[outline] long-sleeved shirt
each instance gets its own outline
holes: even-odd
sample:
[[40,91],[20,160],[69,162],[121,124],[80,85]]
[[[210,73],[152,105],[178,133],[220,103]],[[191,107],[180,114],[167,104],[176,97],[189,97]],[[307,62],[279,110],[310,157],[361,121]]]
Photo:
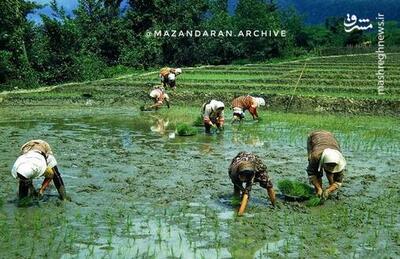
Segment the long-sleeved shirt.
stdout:
[[319,162],[321,158],[323,151],[327,148],[334,149],[340,151],[340,146],[332,133],[327,131],[314,131],[310,133],[308,138],[307,143],[308,158],[309,164],[307,168],[308,175],[320,175],[323,173],[319,171]]
[[209,103],[210,104],[205,104],[203,112],[203,117],[204,123],[208,124],[215,123],[223,124],[224,122],[224,112],[223,110],[221,111],[214,110],[211,104]]
[[169,96],[162,89],[158,88],[155,89],[154,89],[150,92],[150,96],[155,99],[155,102],[161,104],[165,101],[164,100],[168,101],[169,100]]
[[245,110],[249,110],[250,114],[254,117],[258,117],[257,111],[256,109],[258,106],[257,102],[255,100],[253,96],[248,95],[246,96],[241,96],[234,99],[231,104],[233,108],[241,108],[243,111],[244,112]]

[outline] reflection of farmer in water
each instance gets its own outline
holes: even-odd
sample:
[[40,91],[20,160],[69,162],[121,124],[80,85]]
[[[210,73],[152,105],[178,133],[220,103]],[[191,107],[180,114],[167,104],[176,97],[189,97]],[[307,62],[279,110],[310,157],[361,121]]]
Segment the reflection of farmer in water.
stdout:
[[[317,195],[326,198],[330,195],[329,194],[336,190],[342,185],[343,173],[346,165],[346,161],[341,152],[340,147],[337,141],[334,137],[333,134],[327,131],[315,131],[310,133],[307,143],[308,157],[309,164],[308,165],[307,170],[310,181],[314,186]],[[329,182],[329,186],[324,192],[322,189],[322,178],[324,171]]]
[[224,121],[224,107],[225,107],[223,102],[214,100],[212,100],[208,102],[203,104],[202,109],[203,123],[204,121],[205,131],[207,133],[211,133],[211,128],[218,128],[219,130],[223,129]]
[[164,102],[164,100],[167,105],[168,108],[170,108],[169,96],[168,95],[165,91],[164,87],[159,86],[155,86],[151,91],[149,95],[152,100],[153,100],[154,104],[146,108],[142,108],[145,110],[158,109],[163,105]]
[[233,109],[233,118],[232,122],[236,121],[240,121],[244,118],[245,114],[244,114],[246,110],[249,110],[250,114],[252,115],[253,119],[258,119],[257,107],[261,106],[265,106],[265,101],[263,98],[259,97],[253,97],[249,95],[246,96],[241,96],[234,99],[231,104]]
[[176,87],[176,76],[180,75],[182,72],[183,71],[179,68],[173,68],[165,67],[160,70],[160,75],[159,73],[160,79],[164,87],[166,87],[166,85],[170,86],[173,89],[177,88]]
[[[250,192],[252,186],[255,182],[259,182],[261,187],[266,189],[270,200],[273,206],[275,206],[275,192],[271,180],[268,175],[267,168],[260,158],[256,155],[251,153],[241,152],[232,160],[229,169],[229,175],[234,186],[234,197],[239,198],[241,193]],[[245,187],[242,185],[245,184]]]
[[21,148],[21,154],[17,159],[12,168],[12,174],[14,178],[19,179],[19,198],[23,198],[32,195],[38,195],[33,185],[33,179],[44,176],[45,178],[39,191],[40,197],[53,179],[53,181],[62,200],[66,200],[67,198],[64,184],[57,166],[57,162],[48,143],[42,140],[31,140],[23,145]]
[[162,134],[162,135],[165,134],[167,128],[169,124],[169,120],[165,120],[162,118],[156,117],[155,120],[155,124],[150,128],[152,132],[156,132]]

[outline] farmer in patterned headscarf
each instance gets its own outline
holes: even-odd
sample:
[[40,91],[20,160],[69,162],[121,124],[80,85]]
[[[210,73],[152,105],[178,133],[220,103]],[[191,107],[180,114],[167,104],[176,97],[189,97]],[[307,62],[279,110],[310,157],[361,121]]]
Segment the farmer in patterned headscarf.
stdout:
[[[260,186],[266,189],[270,200],[273,206],[275,206],[275,193],[272,182],[268,175],[267,168],[266,166],[258,156],[252,153],[240,152],[236,156],[232,161],[229,168],[229,175],[232,182],[234,186],[234,197],[240,197],[241,192],[244,193],[245,191],[250,192],[253,184],[257,182],[260,183]],[[246,185],[243,188],[243,182]]]
[[212,100],[202,105],[202,113],[205,130],[206,133],[211,133],[211,128],[214,127],[219,129],[223,129],[224,121],[224,107],[225,107],[223,102],[215,100]]
[[[65,200],[69,199],[66,194],[65,187],[60,173],[57,166],[57,162],[48,143],[42,140],[31,140],[23,145],[21,148],[21,154],[17,159],[13,166],[11,174],[14,178],[19,179],[19,198],[23,198],[32,195],[42,195],[52,180],[53,180],[61,199]],[[45,178],[39,191],[39,193],[37,193],[33,185],[33,179],[41,177],[44,176]]]
[[233,118],[232,122],[236,121],[240,121],[244,118],[244,114],[246,110],[248,110],[254,119],[258,119],[257,107],[261,106],[265,106],[265,104],[266,104],[264,99],[260,97],[253,97],[249,95],[246,96],[241,96],[234,99],[231,104],[233,109]]
[[160,77],[161,82],[165,88],[167,84],[168,85],[173,89],[176,89],[176,76],[180,75],[182,73],[182,69],[178,68],[173,68],[165,67],[160,70],[159,78]]
[[[310,181],[314,186],[317,195],[326,198],[333,192],[339,188],[342,184],[343,177],[346,161],[341,152],[339,144],[331,132],[320,130],[322,131],[315,131],[311,132],[307,140],[308,160],[309,163],[307,169],[308,176]],[[324,172],[329,182],[329,186],[324,192],[322,188],[322,178]]]

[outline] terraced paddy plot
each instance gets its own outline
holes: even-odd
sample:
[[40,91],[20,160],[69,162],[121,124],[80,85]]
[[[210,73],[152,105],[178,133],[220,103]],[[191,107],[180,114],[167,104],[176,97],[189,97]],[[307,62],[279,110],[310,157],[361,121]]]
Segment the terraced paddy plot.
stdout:
[[[261,122],[246,121],[240,125],[227,125],[223,134],[208,136],[201,134],[189,137],[171,137],[179,123],[192,124],[198,114],[198,107],[176,107],[154,113],[138,112],[138,107],[128,106],[102,107],[61,105],[56,107],[36,106],[33,110],[22,107],[1,107],[0,131],[1,145],[0,179],[2,183],[0,195],[3,204],[0,208],[0,258],[46,257],[57,258],[85,258],[89,257],[134,258],[181,258],[326,257],[400,257],[399,223],[400,205],[398,190],[400,183],[398,155],[400,150],[398,120],[394,117],[314,115],[273,112],[263,113]],[[231,203],[232,185],[226,172],[231,160],[241,150],[256,152],[266,163],[275,188],[279,180],[292,179],[307,184],[306,166],[307,162],[305,143],[308,131],[316,128],[324,128],[334,132],[341,143],[348,165],[343,187],[339,193],[319,207],[307,207],[307,203],[287,202],[279,196],[276,210],[271,208],[264,189],[254,185],[245,217],[237,218]],[[43,200],[33,201],[29,207],[17,207],[16,198],[17,184],[8,172],[18,153],[18,147],[27,140],[39,136],[47,140],[53,147],[72,202],[62,203],[57,200],[55,187],[49,189]],[[169,124],[162,130],[157,130],[161,120]]]
[[[308,58],[294,61],[265,63],[242,65],[212,66],[203,66],[196,68],[183,68],[184,73],[177,78],[178,89],[170,94],[173,104],[183,104],[200,105],[211,98],[217,98],[229,103],[236,95],[251,94],[266,97],[269,109],[277,111],[289,111],[313,113],[318,112],[331,112],[398,115],[400,110],[400,53],[388,53],[385,62],[385,76],[384,95],[378,95],[377,64],[377,58],[375,54],[367,54]],[[132,103],[139,106],[148,101],[148,91],[155,85],[159,84],[158,70],[142,73],[137,73],[114,79],[107,79],[98,81],[57,86],[46,92],[20,94],[14,93],[0,96],[3,104],[46,102],[50,104],[63,102],[70,103],[79,103],[100,104],[123,104]]]

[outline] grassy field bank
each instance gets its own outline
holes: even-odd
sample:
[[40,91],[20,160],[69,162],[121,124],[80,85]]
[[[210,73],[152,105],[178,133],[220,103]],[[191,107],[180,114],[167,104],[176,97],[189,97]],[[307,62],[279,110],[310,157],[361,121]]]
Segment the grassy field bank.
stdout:
[[[357,114],[367,114],[400,115],[400,54],[387,54],[385,66],[385,87],[383,96],[378,94],[377,75],[377,59],[375,54],[369,54],[312,58],[288,62],[222,66],[204,66],[197,68],[184,68],[184,72],[178,79],[178,88],[175,92],[169,91],[173,104],[178,105],[186,104],[199,105],[212,98],[216,98],[228,103],[236,96],[247,94],[251,94],[265,97],[271,110],[313,113],[335,112]],[[133,74],[112,79],[107,79],[83,83],[69,84],[45,88],[41,91],[25,91],[5,93],[0,94],[0,105],[18,105],[22,104],[39,105],[72,104],[103,105],[122,105],[131,104],[139,106],[148,100],[148,93],[152,86],[159,84],[158,71],[151,71],[146,73]]]

